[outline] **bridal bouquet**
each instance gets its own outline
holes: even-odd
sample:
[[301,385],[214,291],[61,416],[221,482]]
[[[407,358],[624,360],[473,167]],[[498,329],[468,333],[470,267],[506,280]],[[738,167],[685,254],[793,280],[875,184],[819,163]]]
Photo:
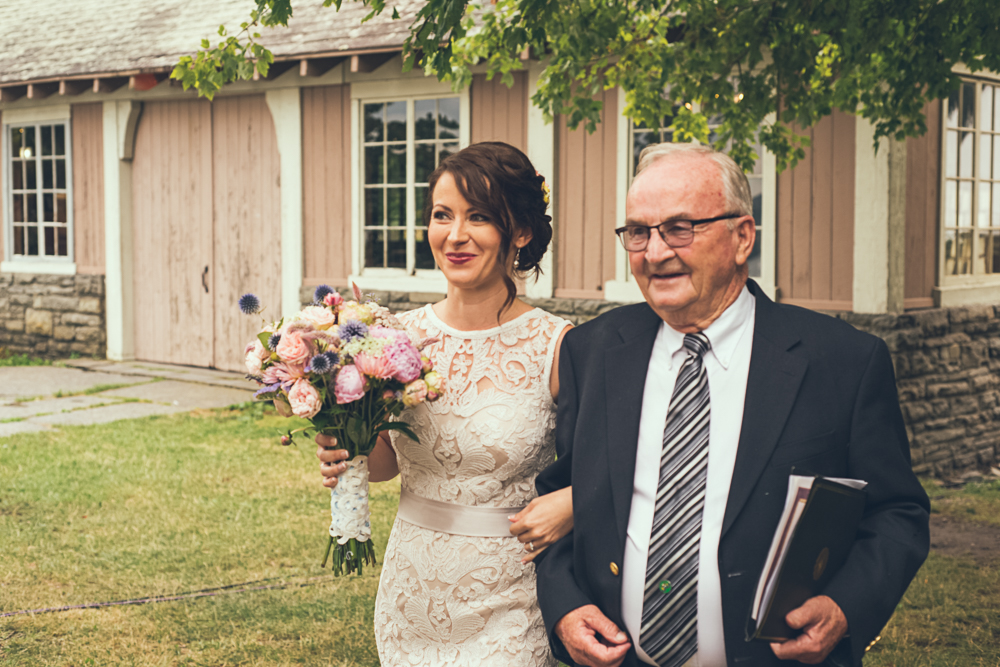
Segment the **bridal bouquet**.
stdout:
[[[274,322],[265,321],[261,333],[245,347],[245,363],[250,377],[262,386],[253,396],[261,400],[272,400],[278,412],[285,417],[295,416],[309,420],[311,426],[289,431],[280,438],[283,445],[291,445],[295,434],[316,432],[337,437],[340,446],[350,452],[346,470],[331,493],[331,515],[330,537],[322,567],[333,551],[332,567],[336,574],[362,572],[362,564],[375,564],[370,525],[367,458],[382,431],[397,430],[416,440],[408,424],[395,419],[407,407],[439,398],[443,390],[443,380],[421,350],[436,339],[414,340],[386,308],[369,299],[364,303],[358,287],[354,287],[355,301],[346,301],[328,285],[315,290],[314,303],[293,316]],[[238,304],[245,314],[261,314],[261,303],[254,294],[244,294]]]

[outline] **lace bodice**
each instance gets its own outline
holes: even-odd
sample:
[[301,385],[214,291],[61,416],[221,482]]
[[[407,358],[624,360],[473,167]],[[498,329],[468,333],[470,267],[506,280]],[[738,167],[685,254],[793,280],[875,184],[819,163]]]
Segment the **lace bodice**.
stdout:
[[536,308],[494,329],[466,333],[450,328],[437,317],[430,305],[400,316],[403,323],[421,335],[440,338],[425,351],[448,383],[443,398],[433,403],[423,403],[404,412],[400,418],[409,423],[420,439],[419,445],[393,432],[403,489],[436,500],[465,505],[519,508],[535,497],[534,477],[555,459],[554,436],[555,405],[550,390],[550,375],[556,338],[568,322]]
[[[404,412],[401,418],[411,425],[420,443],[392,431],[403,489],[425,498],[459,505],[520,508],[535,496],[534,481],[537,474],[554,460],[555,404],[550,393],[550,376],[556,339],[568,322],[536,308],[489,331],[463,332],[447,327],[428,306],[399,316],[404,323],[420,335],[441,339],[424,350],[447,382],[445,394],[435,403],[424,403]],[[396,518],[387,546],[375,611],[375,632],[382,666],[457,665],[496,667],[546,667],[555,666],[536,598],[534,566],[521,564],[525,547],[513,537],[477,537],[436,532]]]

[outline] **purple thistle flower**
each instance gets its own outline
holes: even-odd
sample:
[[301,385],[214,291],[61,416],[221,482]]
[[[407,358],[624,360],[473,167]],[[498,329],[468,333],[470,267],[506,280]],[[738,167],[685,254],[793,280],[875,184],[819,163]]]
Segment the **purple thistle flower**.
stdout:
[[258,383],[262,384],[263,380],[262,376],[258,375],[246,374],[245,379],[258,382]]
[[245,314],[250,315],[258,313],[260,310],[260,301],[257,296],[251,293],[246,293],[240,297],[238,304],[241,311]]
[[324,284],[319,286],[315,289],[314,296],[314,302],[321,305],[325,296],[335,291],[329,286]]
[[349,320],[341,325],[338,330],[338,335],[342,342],[348,342],[356,338],[363,338],[368,332],[368,328],[364,323],[353,320]]
[[331,369],[340,363],[340,356],[335,352],[329,351],[323,354],[328,359]]
[[268,339],[267,348],[272,351],[275,351],[281,339],[281,335],[277,333],[273,333]]
[[331,366],[328,357],[324,354],[320,354],[312,357],[306,369],[306,371],[315,373],[324,374],[330,371]]
[[253,393],[253,397],[256,399],[266,394],[277,392],[281,387],[281,383],[274,383],[276,384],[267,385],[262,387]]

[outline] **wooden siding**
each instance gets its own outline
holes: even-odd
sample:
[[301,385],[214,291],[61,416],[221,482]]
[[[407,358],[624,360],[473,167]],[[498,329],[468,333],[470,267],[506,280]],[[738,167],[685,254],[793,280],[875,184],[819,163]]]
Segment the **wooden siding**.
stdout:
[[906,149],[907,165],[906,194],[905,264],[904,303],[906,308],[927,308],[933,306],[932,291],[935,285],[938,244],[939,195],[941,132],[941,101],[937,101],[927,104],[924,110],[928,129],[927,133],[921,137],[907,139]]
[[485,74],[475,75],[469,92],[471,112],[470,139],[472,143],[484,141],[503,141],[527,152],[528,81],[526,71],[513,72],[514,82],[511,88],[502,83],[498,75],[488,82]]
[[[133,213],[135,354],[138,359],[210,367],[213,362],[213,295],[210,291],[213,277],[212,150],[212,108],[209,102],[200,100],[146,102],[138,127],[133,165]],[[210,270],[205,279],[210,290],[203,289],[202,276],[206,267]]]
[[242,294],[252,292],[260,298],[269,318],[277,319],[281,311],[281,256],[280,165],[274,124],[263,95],[219,98],[213,104],[214,264],[213,278],[215,347],[214,367],[227,370],[244,370],[243,347],[259,333],[260,319],[243,315],[235,305]]
[[554,190],[557,204],[555,234],[556,296],[572,298],[603,298],[603,284],[615,277],[615,253],[616,201],[617,127],[618,107],[616,90],[608,90],[603,95],[602,120],[593,134],[588,134],[582,125],[575,131],[569,131],[564,117],[556,117],[556,174]]
[[349,85],[302,88],[302,148],[304,271],[304,283],[308,285],[329,284],[335,286],[346,286],[351,272],[351,135],[351,102]]
[[104,225],[103,103],[72,104],[72,154],[74,251],[78,274],[104,274],[105,268]]
[[[0,260],[5,260],[4,247],[7,231],[6,211],[7,207],[6,202],[6,195],[4,191],[5,180],[6,176],[3,168],[5,161],[3,154],[0,151]],[[4,136],[0,141],[0,146],[6,146],[9,138]],[[3,115],[0,111],[0,132],[3,132]]]
[[776,276],[780,300],[819,310],[851,310],[853,295],[854,183],[855,157],[855,117],[836,110],[805,133],[812,140],[805,156],[794,169],[780,173],[778,181]]

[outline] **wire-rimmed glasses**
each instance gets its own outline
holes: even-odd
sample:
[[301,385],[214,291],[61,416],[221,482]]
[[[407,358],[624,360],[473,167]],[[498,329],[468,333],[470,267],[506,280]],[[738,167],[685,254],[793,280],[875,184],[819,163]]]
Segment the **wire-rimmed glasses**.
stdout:
[[614,230],[626,250],[632,252],[644,251],[648,245],[652,230],[657,230],[662,240],[671,248],[685,247],[691,244],[694,238],[694,230],[695,226],[733,218],[742,217],[738,213],[728,213],[717,217],[692,220],[670,220],[654,226],[638,225],[627,225]]

